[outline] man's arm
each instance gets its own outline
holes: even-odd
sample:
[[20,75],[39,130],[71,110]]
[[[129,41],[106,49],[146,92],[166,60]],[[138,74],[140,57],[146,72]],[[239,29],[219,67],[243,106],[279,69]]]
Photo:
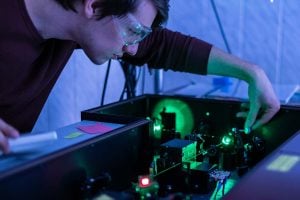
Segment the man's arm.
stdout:
[[[255,65],[244,61],[236,57],[226,53],[216,47],[212,47],[209,57],[208,62],[207,69],[207,73],[213,75],[227,76],[237,78],[245,81],[248,83],[249,107],[249,112],[241,112],[236,115],[239,117],[246,117],[245,130],[255,129],[264,124],[268,122],[278,111],[280,107],[280,103],[277,98],[274,92],[271,84],[265,73],[262,69]],[[258,114],[262,115],[258,118]]]
[[177,71],[183,72],[187,72],[197,74],[201,74],[205,75],[207,72],[207,66],[208,58],[212,45],[206,42],[190,36],[185,35],[179,32],[174,32],[170,30],[166,29],[154,29],[153,32],[140,43],[137,54],[133,56],[128,55],[124,55],[123,59],[128,62],[135,65],[142,65],[147,63],[149,67],[153,68]]
[[[280,105],[275,95],[270,82],[262,69],[255,65],[251,64],[218,49],[210,44],[196,38],[185,35],[165,29],[157,29],[143,41],[140,43],[138,53],[134,56],[124,56],[124,59],[129,62],[136,65],[141,65],[147,63],[149,67],[157,68],[170,69],[176,71],[186,72],[205,75],[207,74],[234,77],[246,81],[249,85],[250,112],[245,113],[245,112],[238,113],[238,117],[246,117],[245,128],[250,128],[254,129],[264,124],[272,118],[279,109]],[[257,118],[259,111],[262,117],[258,119]]]

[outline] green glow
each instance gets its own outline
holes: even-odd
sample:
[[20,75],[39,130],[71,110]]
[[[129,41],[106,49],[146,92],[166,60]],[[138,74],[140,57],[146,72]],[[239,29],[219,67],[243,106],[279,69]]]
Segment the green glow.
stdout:
[[251,129],[249,128],[245,128],[244,130],[245,134],[249,134],[251,131]]
[[160,131],[161,129],[161,125],[160,124],[158,125],[154,125],[153,128],[154,131]]
[[176,131],[180,132],[182,138],[187,134],[192,132],[192,130],[194,127],[194,118],[191,110],[187,103],[177,99],[164,99],[160,101],[154,106],[154,108],[152,113],[152,117],[156,119],[161,120],[160,112],[161,113],[162,112],[164,108],[166,108],[165,112],[170,113],[175,113],[176,115]]
[[182,166],[184,169],[188,169],[189,165],[188,163],[183,163]]
[[206,114],[205,114],[207,117],[210,116],[210,112],[206,112]]
[[153,123],[153,137],[157,139],[160,139],[161,138],[161,134],[162,126],[161,122],[157,120],[154,120]]
[[227,135],[225,135],[222,139],[222,143],[227,146],[232,144],[233,142],[233,141],[232,137],[231,137]]
[[279,156],[275,159],[267,166],[267,170],[281,172],[287,172],[289,171],[299,162],[300,158],[299,156],[293,155],[284,154]]
[[273,138],[274,140],[273,136],[274,132],[275,134],[277,130],[271,130],[274,129],[270,126],[264,126],[262,127],[260,132],[263,137],[266,141],[272,141]]
[[158,132],[161,131],[161,127],[162,128],[160,124],[155,124],[153,127],[154,132]]

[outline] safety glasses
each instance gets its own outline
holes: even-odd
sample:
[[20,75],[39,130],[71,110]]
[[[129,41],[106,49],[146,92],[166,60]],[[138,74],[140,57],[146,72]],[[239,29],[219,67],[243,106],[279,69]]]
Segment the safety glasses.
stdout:
[[123,40],[125,46],[135,45],[136,44],[140,42],[152,32],[152,29],[141,24],[133,15],[129,13],[121,17],[113,16],[113,19],[115,26]]

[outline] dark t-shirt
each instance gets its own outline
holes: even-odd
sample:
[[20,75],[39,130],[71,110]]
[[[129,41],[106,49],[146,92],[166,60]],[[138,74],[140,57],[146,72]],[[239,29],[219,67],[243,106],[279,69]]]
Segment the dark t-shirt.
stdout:
[[[4,0],[0,8],[0,118],[17,128],[22,132],[31,131],[46,100],[50,92],[69,58],[76,47],[76,42],[53,39],[49,40],[43,40],[35,28],[26,10],[25,5],[23,0]],[[161,30],[157,29],[140,44],[138,52],[134,58],[128,56],[124,59],[133,64],[140,65],[147,63],[151,67],[169,69],[180,71],[191,72],[205,75],[208,57],[211,47],[211,45],[200,40],[167,30]]]

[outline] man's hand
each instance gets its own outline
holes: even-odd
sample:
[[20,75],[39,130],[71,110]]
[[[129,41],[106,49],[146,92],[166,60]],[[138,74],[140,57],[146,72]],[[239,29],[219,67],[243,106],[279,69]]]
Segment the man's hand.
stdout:
[[275,94],[271,84],[265,73],[262,69],[255,65],[240,59],[221,50],[215,47],[212,47],[209,58],[207,72],[208,74],[226,76],[237,78],[245,81],[249,84],[248,91],[249,99],[248,110],[250,111],[244,112],[240,112],[236,115],[239,117],[245,117],[246,119],[244,127],[246,132],[250,133],[250,130],[255,129],[264,124],[268,122],[278,111],[280,107],[280,104]]
[[8,124],[0,118],[0,150],[2,150],[4,154],[5,154],[9,153],[9,149],[8,138],[16,138],[20,136],[19,131],[18,131],[10,125]]
[[264,72],[264,71],[258,69],[254,80],[249,82],[248,92],[249,98],[249,104],[242,105],[250,110],[247,112],[241,112],[237,113],[237,117],[246,117],[245,126],[245,131],[248,132],[257,128],[268,122],[280,109],[280,103],[277,98],[273,90],[272,86]]

